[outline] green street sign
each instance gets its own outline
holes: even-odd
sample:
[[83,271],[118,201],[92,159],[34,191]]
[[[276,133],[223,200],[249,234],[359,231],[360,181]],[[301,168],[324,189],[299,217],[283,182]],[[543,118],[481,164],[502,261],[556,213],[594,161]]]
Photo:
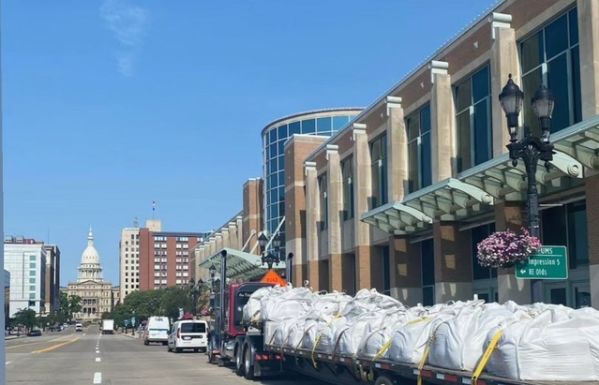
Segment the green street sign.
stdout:
[[568,268],[567,251],[565,246],[548,246],[544,245],[535,253],[530,255],[528,261],[520,262],[515,266],[516,278],[521,279],[548,279],[559,280],[568,278]]

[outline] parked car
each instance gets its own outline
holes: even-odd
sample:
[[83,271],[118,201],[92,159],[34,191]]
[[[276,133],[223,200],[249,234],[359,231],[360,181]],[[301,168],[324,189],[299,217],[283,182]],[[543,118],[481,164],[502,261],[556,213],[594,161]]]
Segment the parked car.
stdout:
[[208,338],[207,337],[208,326],[206,321],[198,320],[182,320],[174,323],[168,338],[168,351],[180,352],[184,349],[193,349],[196,353],[200,350],[206,352]]
[[76,323],[75,326],[75,331],[78,332],[82,332],[83,330],[83,325],[80,323]]
[[42,334],[41,330],[39,329],[31,329],[27,334],[27,336],[41,336]]
[[154,342],[161,343],[165,346],[168,342],[168,335],[170,327],[170,323],[168,317],[156,316],[151,316],[147,322],[146,327],[143,331],[143,341],[145,345],[149,345],[149,343]]

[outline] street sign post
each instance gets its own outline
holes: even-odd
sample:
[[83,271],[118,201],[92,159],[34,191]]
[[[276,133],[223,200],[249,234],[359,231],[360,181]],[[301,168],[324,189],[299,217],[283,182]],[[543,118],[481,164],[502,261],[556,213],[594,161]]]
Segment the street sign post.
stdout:
[[548,246],[544,245],[535,253],[530,255],[527,261],[521,262],[515,265],[516,278],[521,279],[535,279],[558,280],[568,278],[568,268],[567,251],[565,246]]

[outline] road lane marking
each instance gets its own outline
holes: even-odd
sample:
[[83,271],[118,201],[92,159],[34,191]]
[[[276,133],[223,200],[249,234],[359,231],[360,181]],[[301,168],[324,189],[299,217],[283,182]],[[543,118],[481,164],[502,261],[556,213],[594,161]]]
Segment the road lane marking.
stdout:
[[32,353],[36,354],[39,353],[43,353],[51,351],[59,348],[64,346],[75,342],[81,338],[78,337],[74,338],[74,339],[59,343],[43,349],[33,351]]
[[11,362],[12,361],[6,361],[5,365],[9,365]]
[[95,362],[101,362],[101,358],[100,357],[96,357],[95,360]]
[[102,373],[100,372],[95,372],[94,375],[93,380],[93,384],[101,384],[102,382]]
[[98,350],[96,350],[96,354],[100,354],[100,351]]

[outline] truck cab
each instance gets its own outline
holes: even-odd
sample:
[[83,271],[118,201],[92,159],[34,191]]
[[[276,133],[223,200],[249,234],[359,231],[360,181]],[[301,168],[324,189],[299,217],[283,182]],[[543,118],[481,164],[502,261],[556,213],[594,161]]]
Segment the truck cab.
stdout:
[[[208,346],[208,356],[209,362],[218,362],[221,366],[233,360],[244,341],[244,337],[246,333],[245,327],[242,323],[243,313],[243,308],[251,296],[257,289],[273,285],[269,283],[255,282],[249,282],[247,283],[238,283],[229,285],[225,290],[225,303],[221,305],[218,293],[214,299],[214,317],[211,323]],[[221,306],[225,306],[224,319],[221,319]]]

